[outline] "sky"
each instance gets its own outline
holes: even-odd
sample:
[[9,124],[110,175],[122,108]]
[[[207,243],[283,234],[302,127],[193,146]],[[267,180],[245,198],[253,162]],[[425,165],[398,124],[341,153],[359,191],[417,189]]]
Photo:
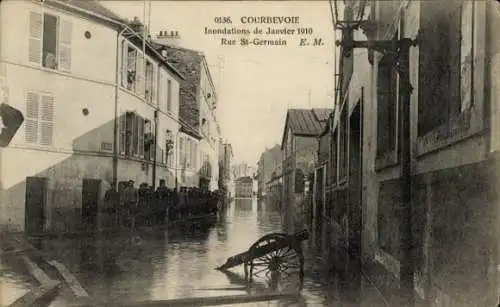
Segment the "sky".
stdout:
[[[281,142],[287,108],[332,108],[334,87],[333,81],[334,69],[334,36],[329,1],[318,1],[151,1],[151,5],[146,4],[146,24],[150,24],[150,34],[154,39],[160,30],[177,31],[181,37],[180,46],[204,52],[206,56],[218,94],[217,117],[220,123],[222,137],[233,145],[234,163],[246,162],[255,166],[263,150]],[[243,25],[240,21],[242,16],[298,16],[300,21],[298,25],[286,25],[290,29],[303,28],[312,28],[313,33],[310,38],[322,38],[323,46],[299,46],[301,35],[282,35],[287,41],[287,46],[221,46],[221,38],[226,36],[205,34],[205,28],[220,28],[225,26],[214,22],[224,17],[231,17],[232,24],[225,27],[248,28],[252,30],[256,25]],[[129,20],[136,16],[144,21],[144,1],[104,1],[100,3]],[[268,25],[259,25],[266,33]],[[272,28],[282,28],[283,25],[273,24]]]

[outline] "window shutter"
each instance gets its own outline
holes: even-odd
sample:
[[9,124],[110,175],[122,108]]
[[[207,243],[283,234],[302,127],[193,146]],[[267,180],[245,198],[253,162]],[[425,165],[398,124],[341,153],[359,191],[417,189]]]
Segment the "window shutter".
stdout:
[[26,96],[26,107],[25,130],[25,143],[37,143],[38,137],[38,126],[39,106],[39,102],[40,96],[36,93],[28,92]]
[[52,145],[53,141],[54,125],[54,97],[47,95],[43,95],[42,98],[40,111],[41,115],[39,123],[40,125],[40,145]]
[[43,23],[43,19],[42,14],[35,12],[30,12],[29,19],[29,47],[28,58],[29,62],[41,64],[42,54],[42,43]]
[[460,73],[461,85],[461,93],[460,97],[461,101],[461,113],[471,106],[472,95],[471,91],[472,79],[472,43],[473,21],[473,2],[469,1],[462,2],[461,19],[461,31],[460,35],[461,41],[461,47],[460,54],[461,58],[460,63],[461,69]]
[[59,51],[59,68],[64,71],[71,71],[71,55],[72,33],[72,22],[65,20],[60,20],[60,27],[59,32],[60,30]]
[[137,121],[138,145],[138,156],[142,158],[144,158],[144,129],[145,123],[143,118],[139,116],[137,116]]
[[128,62],[128,44],[126,40],[123,40],[122,43],[122,52],[121,67],[122,77],[121,83],[123,87],[126,87],[127,86],[127,82]]
[[141,97],[145,97],[145,90],[144,81],[145,83],[144,76],[144,59],[143,55],[138,53],[137,58],[137,68],[136,89],[136,94],[137,94]]
[[157,67],[153,64],[152,68],[151,83],[152,83],[151,87],[151,91],[152,103],[156,105],[157,105],[157,83]]
[[123,113],[120,118],[119,121],[119,132],[120,130],[119,138],[120,136],[119,145],[119,152],[121,155],[125,155],[126,151],[126,138],[127,126],[126,128],[127,120],[126,113]]

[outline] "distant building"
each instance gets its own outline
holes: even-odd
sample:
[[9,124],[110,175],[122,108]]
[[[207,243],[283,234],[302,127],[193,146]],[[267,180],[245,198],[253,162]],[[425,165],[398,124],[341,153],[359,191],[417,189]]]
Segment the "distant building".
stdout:
[[231,179],[232,181],[231,170],[231,163],[233,156],[234,158],[232,147],[230,143],[224,143],[221,139],[220,143],[219,156],[219,188],[226,191],[228,198],[235,195],[231,195],[229,189]]
[[245,177],[241,177],[235,180],[235,197],[240,198],[249,198],[253,196],[254,181],[251,177],[247,176]]
[[237,179],[243,177],[251,177],[253,178],[255,174],[255,168],[251,166],[244,162],[232,166],[232,172],[235,179]]
[[281,147],[283,155],[283,201],[287,204],[296,203],[304,197],[306,176],[314,172],[315,164],[317,160],[318,137],[322,132],[332,110],[330,109],[289,109],[287,112]]
[[262,153],[258,163],[257,170],[258,191],[257,192],[258,196],[261,197],[266,195],[270,192],[267,186],[268,182],[272,179],[272,174],[276,172],[281,167],[282,161],[282,153],[281,149],[279,145],[276,145],[269,149],[267,149]]

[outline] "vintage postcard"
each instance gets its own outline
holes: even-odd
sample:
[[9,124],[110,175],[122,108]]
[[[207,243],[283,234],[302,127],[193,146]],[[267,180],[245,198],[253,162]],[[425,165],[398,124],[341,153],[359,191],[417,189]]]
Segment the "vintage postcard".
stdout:
[[302,306],[425,307],[499,306],[500,154],[500,2],[492,0],[210,0],[3,0],[0,9],[0,306]]

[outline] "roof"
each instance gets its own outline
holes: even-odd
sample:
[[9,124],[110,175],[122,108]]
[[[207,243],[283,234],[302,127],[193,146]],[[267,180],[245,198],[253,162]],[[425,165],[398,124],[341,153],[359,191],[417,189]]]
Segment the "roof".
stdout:
[[314,108],[312,109],[288,109],[285,122],[285,127],[283,133],[281,148],[283,148],[285,138],[287,130],[290,128],[292,135],[305,136],[312,136],[316,137],[320,135],[324,130],[324,126],[328,119],[333,109],[321,108]]
[[122,23],[126,23],[126,19],[122,17],[100,4],[100,1],[92,0],[57,0],[59,2],[73,6],[90,12],[116,21]]

